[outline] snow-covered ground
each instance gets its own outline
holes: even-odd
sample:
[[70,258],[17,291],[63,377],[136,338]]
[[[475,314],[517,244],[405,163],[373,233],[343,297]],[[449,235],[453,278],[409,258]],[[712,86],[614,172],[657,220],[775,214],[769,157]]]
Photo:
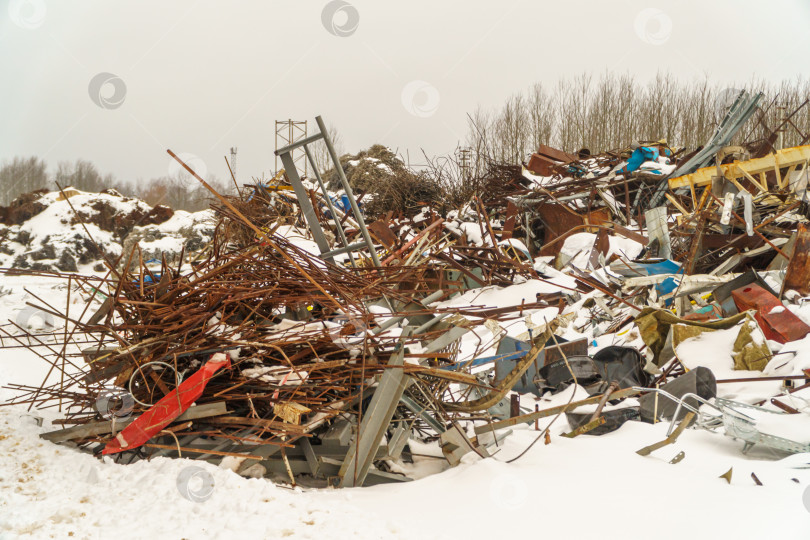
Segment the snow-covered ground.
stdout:
[[[58,428],[49,423],[59,415],[54,411],[27,412],[24,406],[0,407],[0,539],[31,538],[190,538],[493,538],[539,536],[574,538],[665,538],[806,539],[810,526],[810,454],[786,456],[756,446],[747,456],[741,453],[742,443],[718,433],[687,429],[676,443],[642,458],[635,451],[665,438],[668,424],[627,423],[616,432],[597,437],[585,435],[569,440],[558,435],[570,429],[563,415],[552,425],[549,445],[540,439],[521,459],[508,463],[538,438],[533,426],[517,426],[487,460],[469,453],[459,466],[448,469],[444,460],[425,456],[416,460],[418,481],[356,489],[291,489],[263,479],[242,478],[227,468],[185,459],[159,458],[126,466],[99,460],[69,447],[54,445],[37,437],[42,432]],[[0,321],[17,320],[36,329],[44,321],[25,312],[26,289],[56,306],[64,306],[66,295],[64,281],[5,275],[0,284],[8,293],[0,298]],[[39,385],[47,372],[46,364],[24,349],[0,350],[0,386],[12,382]],[[583,389],[573,387],[539,402],[531,395],[522,396],[521,405],[529,410],[566,403],[576,389],[575,400],[585,396]],[[512,299],[535,293],[532,283],[517,285],[507,294],[482,293],[469,302],[481,305],[495,298]],[[414,446],[414,453],[435,454],[435,448]],[[733,467],[731,484],[718,477]],[[668,462],[682,450],[686,456],[678,464]],[[755,473],[763,485],[756,485],[750,473]],[[7,389],[0,400],[11,396]]]

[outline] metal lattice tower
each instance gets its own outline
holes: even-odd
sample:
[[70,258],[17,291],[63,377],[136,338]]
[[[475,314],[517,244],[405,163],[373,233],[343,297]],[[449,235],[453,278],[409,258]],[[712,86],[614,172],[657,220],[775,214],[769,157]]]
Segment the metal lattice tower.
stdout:
[[[306,138],[307,136],[307,121],[294,121],[290,119],[281,121],[275,121],[275,150],[289,146]],[[308,162],[303,148],[296,148],[292,153],[293,162],[300,171],[303,164],[303,175],[307,176],[307,168]],[[275,171],[279,172],[279,157],[277,153],[275,160]]]

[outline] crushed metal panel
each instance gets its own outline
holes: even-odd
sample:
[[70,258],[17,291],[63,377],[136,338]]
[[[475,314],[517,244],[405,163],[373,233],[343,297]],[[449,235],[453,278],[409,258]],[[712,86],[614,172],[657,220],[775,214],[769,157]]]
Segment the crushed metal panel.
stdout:
[[382,220],[377,220],[368,225],[369,231],[388,249],[392,249],[396,244],[398,240],[396,236],[389,226],[388,223]]
[[[535,210],[543,224],[545,230],[542,244],[546,244],[577,227],[585,225],[602,225],[611,222],[611,214],[609,209],[604,207],[593,210],[586,217],[567,210],[558,204],[543,203],[535,206]],[[561,243],[545,247],[540,251],[540,255],[556,255],[560,248]],[[594,232],[594,229],[585,229],[581,232]]]
[[796,291],[803,295],[810,295],[810,232],[804,224],[800,224],[796,234],[796,238],[792,256],[788,264],[783,285],[782,291],[791,289]]
[[661,206],[645,211],[645,218],[648,229],[648,235],[649,239],[648,248],[653,241],[657,241],[658,249],[658,256],[666,259],[670,259],[672,255],[671,250],[671,243],[669,231],[667,224],[667,207]]
[[552,167],[578,160],[577,156],[570,154],[546,145],[540,144],[536,153],[532,154],[527,167],[533,174],[543,176],[551,176],[554,172]]

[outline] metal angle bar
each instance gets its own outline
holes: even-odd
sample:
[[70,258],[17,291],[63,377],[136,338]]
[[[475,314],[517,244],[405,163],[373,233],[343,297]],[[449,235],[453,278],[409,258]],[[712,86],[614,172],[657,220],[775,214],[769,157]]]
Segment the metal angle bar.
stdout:
[[[349,243],[340,221],[337,216],[337,213],[320,174],[310,150],[308,146],[304,146],[305,153],[311,165],[317,182],[321,190],[321,192],[330,211],[337,230],[338,235],[344,247],[349,247]],[[353,257],[349,257],[352,267],[356,268],[356,264]]]
[[393,432],[388,443],[387,456],[392,459],[398,459],[408,441],[410,430],[405,424],[400,424]]
[[[330,247],[318,220],[306,190],[299,176],[292,157],[288,151],[279,155],[287,175],[292,185],[297,198],[314,239],[318,247],[322,254],[330,251]],[[332,257],[321,255],[325,259],[329,259]]]
[[[201,437],[197,435],[189,435],[179,440],[179,444],[176,446],[183,447],[188,447],[196,440]],[[161,449],[149,456],[149,460],[150,459],[167,455],[174,450],[166,449]]]
[[419,406],[416,401],[404,394],[400,398],[400,402],[407,407],[410,411],[419,416],[438,433],[442,433],[446,431],[446,427],[432,416],[428,412],[425,408]]
[[319,133],[307,137],[275,151],[275,156],[280,156],[285,153],[289,153],[296,149],[309,144],[316,142],[324,137],[323,133]]
[[[40,434],[39,437],[54,443],[58,443],[76,439],[87,438],[119,431],[134,421],[136,416],[118,421],[108,420],[83,424],[72,427]],[[192,407],[176,418],[172,423],[199,419],[228,413],[226,402],[222,401]]]
[[420,334],[424,332],[447,317],[451,315],[451,313],[443,313],[431,319],[419,327],[415,331],[414,329],[414,334]]
[[320,463],[310,442],[307,437],[303,437],[299,442],[300,445],[303,451],[311,473],[313,477],[317,477],[320,469]]
[[345,193],[350,203],[351,207],[359,228],[369,250],[373,264],[377,267],[381,267],[381,263],[376,252],[370,235],[361,212],[354,197],[352,189],[346,177],[336,152],[333,146],[324,123],[321,117],[317,115],[316,119],[319,129],[333,162]]
[[759,102],[763,96],[762,92],[752,96],[745,91],[741,91],[739,95],[727,113],[720,125],[701,151],[660,181],[650,202],[650,207],[658,206],[668,188],[668,178],[676,178],[691,173],[705,165],[716,154],[718,150],[727,145],[734,136],[743,126],[754,113]]
[[[357,440],[352,441],[339,473],[340,479],[340,487],[351,487],[362,486],[376,455],[376,451],[386,432],[408,382],[408,376],[401,369],[388,369],[383,373],[379,384],[375,390],[369,406],[363,417],[361,424],[358,430]],[[389,362],[389,366],[403,365],[406,339],[410,337],[411,329],[405,327],[398,345],[398,350]]]
[[[580,406],[594,404],[598,403],[603,395],[597,395],[585,399],[554,407],[522,415],[484,425],[474,427],[476,435],[514,426],[521,423],[529,423],[535,420],[573,410]],[[633,396],[650,389],[634,388],[628,388],[611,393],[611,399],[618,399]]]

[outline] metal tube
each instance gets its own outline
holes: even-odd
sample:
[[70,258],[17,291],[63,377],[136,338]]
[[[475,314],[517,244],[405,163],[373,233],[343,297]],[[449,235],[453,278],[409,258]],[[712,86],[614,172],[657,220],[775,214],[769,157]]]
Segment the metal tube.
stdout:
[[[404,315],[390,318],[376,328],[371,331],[371,335],[376,335],[394,326],[406,318]],[[444,291],[440,289],[420,301],[420,303],[426,306],[431,303],[439,299],[444,293]],[[414,332],[415,335],[418,332]]]
[[360,242],[346,246],[333,250],[322,253],[320,257],[327,258],[331,258],[337,255],[347,253],[358,249],[366,246],[365,242]]
[[444,319],[450,315],[450,313],[444,313],[439,315],[428,321],[419,327],[414,331],[415,334],[419,334],[425,331]]

